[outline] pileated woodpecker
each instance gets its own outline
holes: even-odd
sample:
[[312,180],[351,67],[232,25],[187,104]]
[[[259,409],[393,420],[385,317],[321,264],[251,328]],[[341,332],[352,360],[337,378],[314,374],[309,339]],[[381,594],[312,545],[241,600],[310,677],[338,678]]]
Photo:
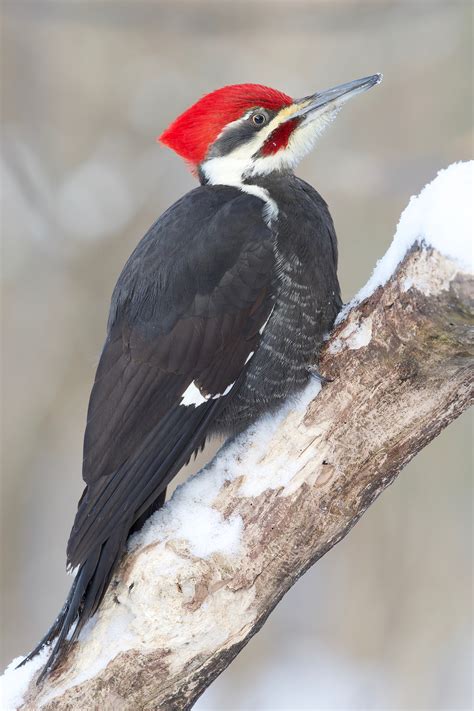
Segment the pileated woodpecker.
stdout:
[[292,170],[347,99],[382,81],[378,73],[295,101],[280,91],[256,84],[229,85],[205,96],[171,123],[159,139],[188,162],[202,184],[177,201],[153,225],[128,259],[113,292],[106,338],[91,395],[84,444],[83,477],[86,482],[67,547],[68,566],[78,570],[67,600],[51,629],[27,659],[56,639],[42,677],[55,667],[67,645],[76,639],[87,620],[96,612],[131,534],[164,503],[167,484],[211,434],[234,435],[305,386],[325,333],[330,329],[341,305],[337,271],[337,242],[332,220],[324,199],[308,184],[294,175]]

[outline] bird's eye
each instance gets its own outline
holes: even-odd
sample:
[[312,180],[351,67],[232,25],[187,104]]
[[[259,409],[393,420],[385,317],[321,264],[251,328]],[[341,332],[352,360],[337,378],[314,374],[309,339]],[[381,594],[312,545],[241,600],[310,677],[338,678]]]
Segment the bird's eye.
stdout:
[[256,113],[252,115],[252,120],[255,125],[259,126],[263,125],[266,121],[267,120],[266,116],[262,113]]

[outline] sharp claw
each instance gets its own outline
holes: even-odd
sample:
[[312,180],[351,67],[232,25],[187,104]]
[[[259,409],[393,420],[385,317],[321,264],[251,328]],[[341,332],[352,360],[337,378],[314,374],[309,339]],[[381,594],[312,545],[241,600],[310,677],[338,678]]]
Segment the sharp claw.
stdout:
[[328,378],[322,375],[318,370],[316,366],[310,366],[309,365],[308,370],[311,376],[320,382],[324,385],[334,381],[332,378]]

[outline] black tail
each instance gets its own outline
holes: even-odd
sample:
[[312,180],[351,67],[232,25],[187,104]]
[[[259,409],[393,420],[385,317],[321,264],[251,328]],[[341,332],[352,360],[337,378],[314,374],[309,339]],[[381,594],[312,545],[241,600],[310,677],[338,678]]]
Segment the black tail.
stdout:
[[[112,497],[103,504],[111,514],[105,517],[106,523],[104,528],[104,516],[91,517],[91,507],[95,515],[97,510],[93,499],[91,505],[89,492],[81,500],[69,544],[73,543],[73,549],[83,551],[84,536],[78,534],[82,532],[96,544],[88,546],[64,606],[51,628],[34,650],[22,661],[20,666],[35,656],[47,643],[55,642],[50,655],[38,679],[37,684],[56,668],[67,649],[77,638],[86,623],[97,611],[123,553],[129,535],[140,528],[148,517],[164,503],[167,485],[205,440],[210,424],[222,406],[218,401],[210,401],[199,408],[176,408],[171,437],[170,426],[159,427],[153,434],[153,453],[148,445],[127,468],[113,477],[119,480],[116,488],[112,487]],[[126,498],[120,501],[121,491]],[[100,489],[101,495],[105,487],[101,485]],[[86,515],[81,514],[81,510],[88,511]]]
[[[57,618],[47,633],[31,653],[21,662],[20,667],[39,653],[45,645],[51,643],[54,639],[54,645],[46,664],[37,680],[38,685],[57,666],[66,648],[76,640],[85,623],[96,611],[107,589],[114,571],[121,557],[129,531],[125,526],[125,529],[108,539],[78,570],[66,602]],[[76,619],[77,623],[71,635],[69,633]]]

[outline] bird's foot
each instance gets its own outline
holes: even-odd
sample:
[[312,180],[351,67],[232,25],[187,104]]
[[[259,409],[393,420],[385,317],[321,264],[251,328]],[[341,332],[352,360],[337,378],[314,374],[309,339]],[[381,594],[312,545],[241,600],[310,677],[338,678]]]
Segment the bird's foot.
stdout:
[[317,367],[317,366],[312,365],[308,367],[308,372],[310,373],[311,377],[319,381],[323,385],[325,385],[331,382],[333,382],[333,378],[328,378],[322,375],[319,371]]

